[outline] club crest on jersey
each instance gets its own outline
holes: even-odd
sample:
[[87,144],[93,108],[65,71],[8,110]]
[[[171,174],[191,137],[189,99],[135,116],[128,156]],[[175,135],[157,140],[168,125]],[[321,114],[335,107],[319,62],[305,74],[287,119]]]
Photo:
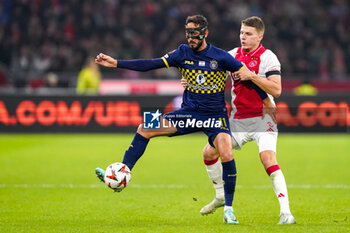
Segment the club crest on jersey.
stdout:
[[259,63],[255,60],[249,62],[249,67],[254,67]]
[[205,75],[199,74],[196,76],[196,82],[199,84],[204,84],[206,81],[205,77],[203,76]]
[[218,68],[218,62],[216,60],[212,60],[211,62],[210,60],[210,65],[209,65],[212,70],[213,68],[213,70]]

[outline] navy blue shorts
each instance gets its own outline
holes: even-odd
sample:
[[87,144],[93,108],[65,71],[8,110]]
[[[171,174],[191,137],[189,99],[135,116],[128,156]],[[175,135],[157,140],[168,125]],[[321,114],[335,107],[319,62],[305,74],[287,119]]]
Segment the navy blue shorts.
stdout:
[[189,107],[185,107],[178,110],[164,114],[163,117],[168,120],[171,125],[177,127],[177,132],[170,136],[175,136],[188,134],[201,131],[205,133],[208,137],[208,141],[211,146],[215,148],[214,143],[213,143],[218,133],[224,133],[231,134],[227,112],[226,108],[220,112],[198,112]]

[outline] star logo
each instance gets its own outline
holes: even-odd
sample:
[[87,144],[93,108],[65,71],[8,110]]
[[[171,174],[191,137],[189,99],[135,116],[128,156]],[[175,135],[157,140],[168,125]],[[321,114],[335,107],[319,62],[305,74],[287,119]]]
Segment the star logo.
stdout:
[[151,113],[151,114],[153,117],[151,121],[152,122],[157,119],[162,115],[159,111],[159,109],[156,109],[158,110],[154,113]]
[[153,112],[144,112],[143,117],[143,128],[146,129],[160,129],[161,127],[161,117],[162,113],[161,113],[158,108],[157,111]]

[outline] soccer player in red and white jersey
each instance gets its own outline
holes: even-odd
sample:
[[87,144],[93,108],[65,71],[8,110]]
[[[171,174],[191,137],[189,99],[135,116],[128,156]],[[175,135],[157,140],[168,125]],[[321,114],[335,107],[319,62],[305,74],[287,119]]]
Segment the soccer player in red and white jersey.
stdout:
[[[233,83],[231,94],[232,96],[232,109],[230,120],[230,124],[232,135],[233,148],[240,150],[245,143],[254,140],[259,148],[259,153],[261,161],[272,183],[273,189],[278,199],[280,206],[280,219],[278,224],[294,224],[295,220],[290,211],[286,184],[284,176],[277,162],[276,155],[277,132],[275,106],[273,97],[279,97],[281,93],[281,66],[275,54],[270,50],[264,48],[260,42],[263,38],[264,30],[264,24],[261,18],[254,16],[242,21],[240,35],[241,47],[235,48],[228,52],[234,57],[245,64],[249,70],[240,71],[233,73],[229,73]],[[220,207],[224,204],[223,187],[221,165],[218,159],[219,155],[215,148],[207,144],[203,151],[203,155],[208,174],[214,185],[216,192],[216,197],[211,203],[203,207],[200,212],[204,215],[214,212],[216,208]],[[268,98],[262,101],[258,94],[247,80],[250,80],[268,94]],[[264,114],[265,109],[268,114]]]

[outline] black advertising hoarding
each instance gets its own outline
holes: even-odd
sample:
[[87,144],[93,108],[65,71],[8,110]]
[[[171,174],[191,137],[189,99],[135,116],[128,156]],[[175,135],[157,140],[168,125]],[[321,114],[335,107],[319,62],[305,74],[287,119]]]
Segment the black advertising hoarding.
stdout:
[[276,102],[278,115],[277,116],[279,132],[288,132],[292,133],[294,132],[313,133],[317,132],[330,133],[349,133],[350,121],[350,113],[349,109],[350,99],[350,95],[339,96],[287,96],[279,98]]
[[[107,132],[111,133],[124,132],[134,132],[139,124],[142,123],[143,111],[156,111],[158,108],[162,113],[171,111],[179,105],[178,100],[174,100],[175,96],[159,96],[155,95],[141,96],[14,96],[0,96],[0,132],[7,133],[23,133],[78,132]],[[313,97],[289,96],[282,96],[277,100],[278,114],[278,127],[280,132],[328,132],[326,133],[337,132],[344,133],[349,132],[350,113],[349,115],[350,94],[347,96],[317,96]]]
[[142,121],[142,112],[148,109],[160,108],[173,100],[173,96],[165,97],[161,96],[68,96],[2,96],[0,99],[0,132],[21,132],[25,133],[34,132],[133,132]]

